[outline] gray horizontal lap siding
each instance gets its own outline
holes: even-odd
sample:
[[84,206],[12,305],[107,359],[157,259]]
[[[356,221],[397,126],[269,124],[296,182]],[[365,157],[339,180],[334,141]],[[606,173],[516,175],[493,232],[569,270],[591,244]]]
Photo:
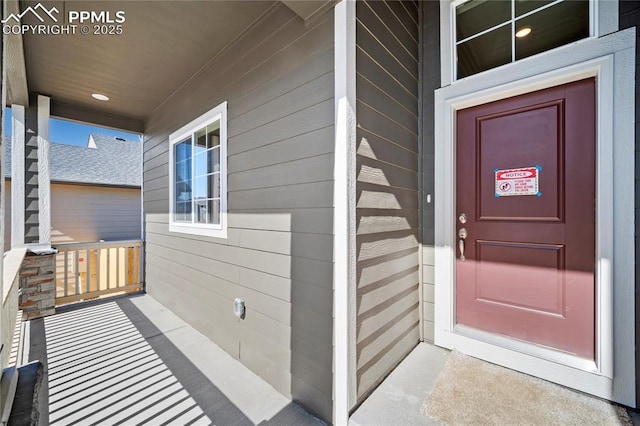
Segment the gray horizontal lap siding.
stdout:
[[[279,390],[325,419],[332,418],[332,254],[334,102],[333,97],[333,22],[332,13],[307,25],[283,5],[277,2],[270,15],[258,22],[219,57],[212,62],[158,109],[147,122],[144,147],[144,182],[147,291]],[[168,232],[169,187],[168,134],[225,100],[228,104],[228,239],[220,239]],[[246,319],[239,321],[233,314],[232,304],[235,297],[244,298],[247,309]]]
[[356,4],[356,55],[357,175],[356,191],[357,195],[356,219],[357,223],[357,320],[357,397],[359,403],[388,374],[419,341],[419,299],[418,142],[418,84],[419,56],[418,5],[412,2],[361,1]]
[[[434,118],[434,91],[440,87],[441,83],[440,66],[440,7],[439,2],[422,2],[422,48],[423,55],[422,80],[422,136],[421,140],[422,150],[423,190],[425,194],[434,194],[434,131],[435,127]],[[422,263],[423,263],[421,280],[423,288],[423,334],[425,341],[434,342],[434,298],[435,286],[434,267],[435,263],[434,252],[434,203],[422,202],[422,222],[423,226],[422,235],[423,250]]]

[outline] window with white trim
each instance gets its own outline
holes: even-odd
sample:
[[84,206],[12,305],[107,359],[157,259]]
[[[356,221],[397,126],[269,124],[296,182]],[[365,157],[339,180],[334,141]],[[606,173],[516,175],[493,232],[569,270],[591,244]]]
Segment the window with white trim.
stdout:
[[226,175],[227,103],[224,102],[171,134],[169,138],[170,146],[170,231],[226,238]]
[[459,79],[540,53],[564,45],[589,37],[592,25],[589,0],[469,0],[453,2],[455,74],[455,78]]

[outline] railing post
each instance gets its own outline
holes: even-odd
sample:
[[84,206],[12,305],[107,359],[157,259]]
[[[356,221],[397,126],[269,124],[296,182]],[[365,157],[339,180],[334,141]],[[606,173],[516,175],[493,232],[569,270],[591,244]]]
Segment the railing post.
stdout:
[[120,248],[119,246],[116,250],[116,288],[120,287]]
[[79,251],[74,251],[75,269],[74,267],[75,283],[75,293],[76,295],[81,294],[79,278],[80,280],[79,269]]
[[110,248],[108,248],[106,249],[107,253],[107,289],[110,289],[111,287],[111,271],[110,254],[112,249]]
[[100,281],[101,275],[100,271],[101,263],[101,251],[100,249],[96,249],[96,290],[99,291],[101,290]]
[[86,279],[86,293],[90,293],[91,291],[90,285],[91,281],[91,258],[92,252],[90,249],[85,249],[85,253],[86,273],[85,271]]
[[68,260],[69,262],[68,256],[68,252],[65,251],[64,254],[64,296],[68,296]]

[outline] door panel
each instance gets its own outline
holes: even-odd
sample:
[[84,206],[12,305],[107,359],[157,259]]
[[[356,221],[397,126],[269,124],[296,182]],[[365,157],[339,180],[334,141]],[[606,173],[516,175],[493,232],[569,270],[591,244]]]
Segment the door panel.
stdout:
[[[562,194],[557,193],[564,187],[562,180],[563,175],[562,162],[558,162],[559,153],[564,151],[564,141],[561,123],[564,103],[560,101],[548,104],[534,105],[514,111],[509,111],[478,118],[476,126],[479,134],[478,170],[480,174],[480,184],[478,200],[478,211],[480,220],[512,220],[562,221],[563,215]],[[539,186],[544,186],[545,192],[542,200],[527,196],[497,197],[494,182],[495,172],[491,165],[504,164],[504,169],[514,168],[507,165],[519,164],[523,167],[534,167],[539,165],[532,162],[534,158],[545,158],[545,166],[539,175]]]
[[468,235],[464,241],[464,260],[456,260],[456,323],[593,359],[595,349],[595,80],[589,79],[459,111],[457,117],[457,214],[466,213],[467,223],[458,223],[456,232],[464,226]]
[[560,245],[540,244],[529,244],[487,241],[477,241],[478,260],[477,283],[475,298],[481,301],[497,303],[516,308],[522,308],[549,314],[562,315],[564,288],[564,281],[561,273],[564,269],[564,247]]

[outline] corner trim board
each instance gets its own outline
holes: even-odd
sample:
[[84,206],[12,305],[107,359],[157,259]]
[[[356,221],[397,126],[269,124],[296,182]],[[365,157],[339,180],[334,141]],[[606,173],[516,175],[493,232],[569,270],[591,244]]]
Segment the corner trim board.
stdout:
[[333,352],[333,424],[345,426],[348,422],[350,409],[355,405],[356,388],[355,313],[355,156],[356,130],[356,71],[355,64],[356,42],[356,5],[354,0],[342,0],[334,8],[335,72],[335,135],[334,158],[334,197],[333,214],[334,232],[333,255],[334,262],[333,279],[333,305],[334,309],[333,330],[334,337]]
[[38,152],[38,196],[39,218],[39,244],[50,244],[51,240],[51,202],[50,179],[49,154],[49,130],[50,108],[50,98],[42,95],[38,95],[37,100]]
[[[4,35],[4,52],[3,61],[5,61],[5,83],[8,87],[6,91],[7,99],[3,99],[12,105],[19,105],[29,107],[29,93],[24,51],[24,43],[22,34],[15,34],[12,33]],[[20,14],[20,6],[18,0],[7,0],[3,2],[4,4],[4,16],[8,16],[12,13],[16,14]]]
[[11,200],[12,204],[11,209],[11,214],[12,218],[11,223],[12,227],[11,232],[11,247],[20,246],[24,244],[24,238],[25,202],[24,198],[25,186],[25,107],[21,105],[12,105],[12,164],[12,183],[11,187],[12,195]]

